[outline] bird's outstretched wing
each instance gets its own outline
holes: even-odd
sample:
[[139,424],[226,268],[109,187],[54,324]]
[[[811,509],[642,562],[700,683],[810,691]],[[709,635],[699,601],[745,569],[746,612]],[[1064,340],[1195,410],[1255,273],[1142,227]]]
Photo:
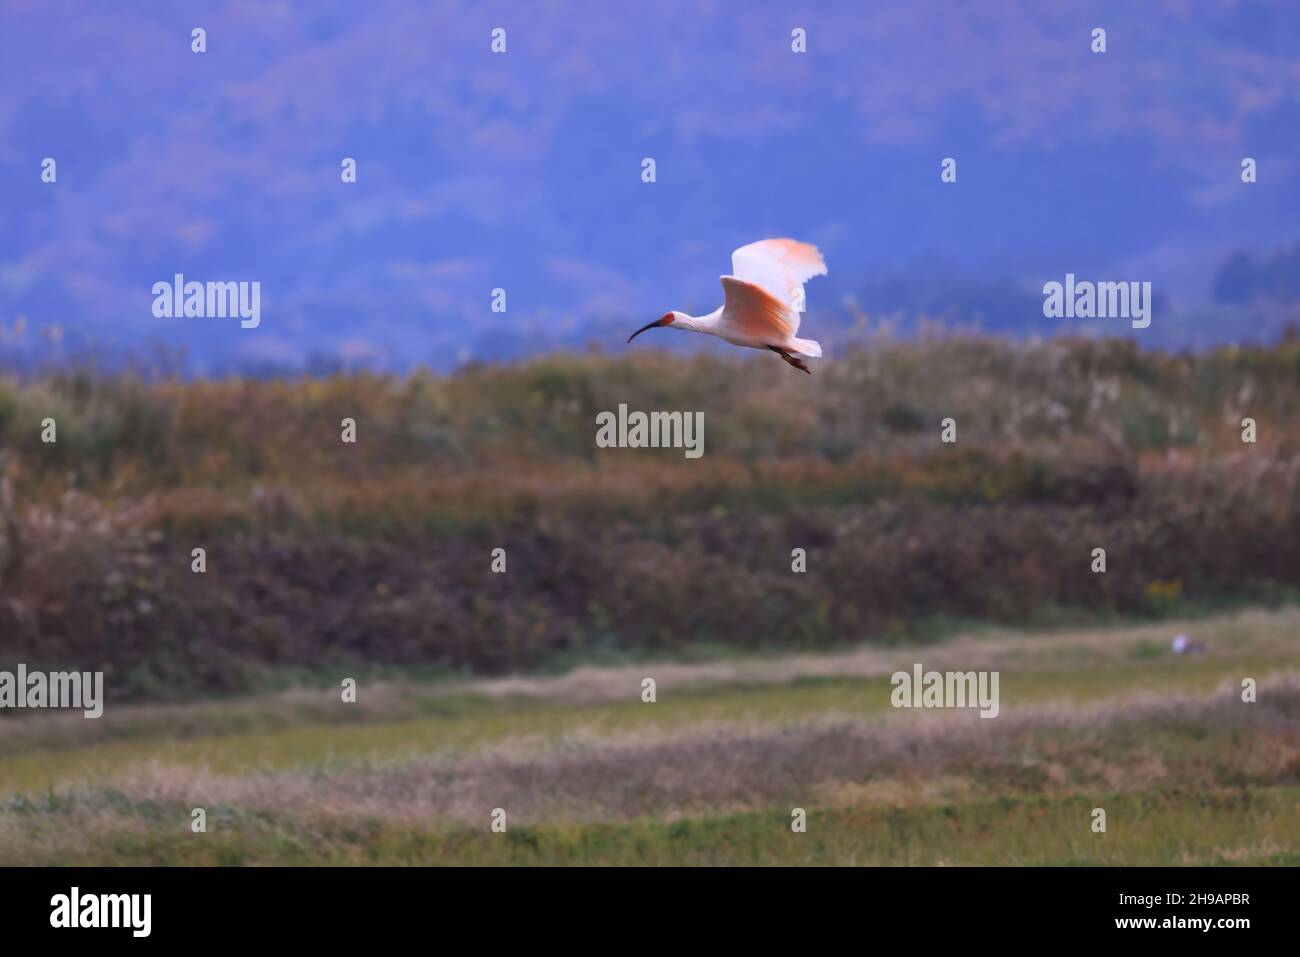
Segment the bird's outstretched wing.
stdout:
[[803,284],[812,277],[827,274],[827,268],[819,251],[814,245],[787,238],[777,238],[758,241],[738,248],[732,254],[733,272],[736,277],[759,286],[792,308],[795,314],[794,331],[798,330],[799,314],[805,307]]
[[732,276],[721,276],[724,292],[724,313],[733,331],[757,345],[778,344],[793,336],[798,324],[798,315],[789,304],[778,299],[761,286]]

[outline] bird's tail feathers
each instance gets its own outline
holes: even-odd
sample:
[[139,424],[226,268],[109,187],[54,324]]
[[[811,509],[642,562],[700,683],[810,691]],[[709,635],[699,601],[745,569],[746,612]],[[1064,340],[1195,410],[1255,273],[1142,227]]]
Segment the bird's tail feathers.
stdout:
[[822,357],[822,350],[820,345],[816,340],[793,338],[788,341],[788,346],[791,351],[803,356],[818,358]]

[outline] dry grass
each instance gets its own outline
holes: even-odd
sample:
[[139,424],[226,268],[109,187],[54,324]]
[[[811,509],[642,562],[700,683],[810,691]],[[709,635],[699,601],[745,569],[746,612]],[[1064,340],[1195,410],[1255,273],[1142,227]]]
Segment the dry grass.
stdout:
[[[200,862],[230,844],[249,862],[285,860],[282,839],[292,834],[293,860],[327,862],[386,860],[392,835],[426,835],[425,843],[466,842],[490,861],[499,856],[481,840],[492,807],[507,807],[512,831],[585,841],[593,834],[643,833],[640,862],[681,856],[674,839],[678,826],[726,834],[726,822],[765,817],[764,839],[747,850],[773,862],[799,863],[809,853],[844,863],[852,851],[855,826],[874,821],[893,829],[900,819],[929,830],[935,813],[954,822],[1001,805],[999,859],[985,825],[928,846],[924,840],[880,857],[880,847],[857,862],[936,863],[935,852],[959,862],[973,854],[1015,864],[1044,859],[1018,831],[1029,830],[1050,845],[1072,828],[1059,810],[1075,807],[1073,829],[1084,835],[1088,810],[1099,803],[1117,818],[1105,852],[1112,861],[1144,861],[1134,847],[1165,840],[1180,856],[1208,834],[1232,833],[1231,844],[1211,848],[1225,862],[1297,853],[1294,827],[1300,813],[1300,681],[1267,686],[1259,706],[1243,705],[1229,694],[1211,701],[1169,700],[1071,715],[1059,710],[989,723],[948,716],[893,721],[882,727],[815,724],[748,734],[697,733],[664,743],[581,745],[535,757],[420,760],[316,772],[222,776],[183,766],[153,765],[117,787],[77,790],[19,805],[0,817],[0,857],[8,863],[58,860],[124,863],[199,855]],[[812,848],[791,845],[773,808],[807,807],[815,823],[850,816],[829,847],[824,833]],[[1175,809],[1175,819],[1151,817],[1141,829],[1118,812],[1146,804]],[[212,831],[206,835],[187,835],[188,810],[207,807]],[[733,864],[736,847],[758,839],[742,830],[729,839]],[[1043,810],[1018,822],[1022,808]],[[112,849],[135,849],[113,860]],[[438,862],[468,860],[452,853]],[[1179,832],[1190,823],[1202,831]]]
[[[1038,624],[1050,615],[1169,615],[1286,597],[1300,559],[1300,527],[1292,520],[1300,486],[1300,354],[1296,343],[1186,357],[1141,351],[1124,341],[1021,344],[957,337],[843,355],[816,376],[794,378],[783,368],[711,358],[556,356],[504,368],[298,381],[139,382],[70,375],[23,383],[0,379],[0,444],[5,482],[0,558],[0,661],[99,662],[117,703],[245,693],[357,666],[498,675],[577,662],[689,657],[705,646],[747,651],[826,650],[846,641],[913,641],[956,620]],[[709,422],[705,457],[687,461],[674,450],[597,450],[595,413],[619,406],[700,410]],[[1089,551],[1104,542],[1113,570],[1092,575]],[[492,575],[487,557],[495,546],[508,550],[509,574]],[[1259,423],[1259,443],[1243,446],[1239,423],[1247,413]],[[59,421],[59,442],[40,443],[38,423],[48,415]],[[939,422],[950,415],[960,423],[956,445],[941,443]],[[359,424],[356,446],[338,441],[343,416]],[[208,574],[190,572],[190,550],[208,549]],[[790,573],[792,548],[808,550],[808,573]]]
[[572,736],[548,746],[463,758],[450,754],[366,761],[336,770],[221,776],[190,767],[153,763],[121,777],[113,789],[130,800],[182,807],[213,804],[239,806],[247,811],[469,825],[482,820],[486,809],[507,805],[514,820],[527,824],[648,818],[663,819],[758,809],[777,804],[825,806],[844,786],[875,786],[906,795],[925,782],[939,782],[928,793],[937,800],[1132,791],[1173,786],[1206,793],[1223,786],[1300,786],[1300,679],[1266,684],[1258,704],[1244,704],[1232,690],[1210,699],[1160,698],[1080,709],[1058,706],[987,722],[970,713],[905,713],[883,722],[808,721],[750,729],[693,729],[671,737]]
[[[1166,662],[1180,683],[1202,673],[1214,684],[1226,664],[1257,663],[1268,673],[1300,661],[1300,608],[1290,606],[1268,611],[1256,609],[1191,621],[1172,621],[1118,628],[1064,629],[1048,633],[989,628],[923,647],[861,646],[835,653],[735,657],[692,664],[653,660],[632,666],[580,666],[557,675],[531,675],[424,683],[407,680],[366,680],[357,703],[341,706],[336,688],[313,689],[302,687],[220,701],[174,704],[119,705],[107,709],[101,718],[90,722],[73,713],[7,712],[0,737],[0,760],[38,752],[69,751],[120,742],[160,739],[176,742],[225,735],[267,735],[304,727],[355,726],[417,722],[433,716],[478,721],[518,712],[526,718],[533,706],[586,707],[633,702],[644,677],[650,674],[667,694],[708,696],[731,689],[771,688],[782,696],[782,686],[822,679],[840,682],[883,678],[918,661],[935,670],[999,670],[1020,675],[1072,671],[1071,681],[1024,689],[1035,702],[1067,689],[1076,695],[1086,688],[1088,675],[1101,675],[1097,690],[1106,695],[1148,685],[1160,687]],[[1193,633],[1206,649],[1202,655],[1176,662],[1169,650],[1170,636],[1179,632]],[[1163,665],[1159,672],[1131,669],[1142,664]]]
[[[444,375],[147,384],[77,375],[0,386],[0,662],[104,669],[111,691],[103,720],[33,715],[0,719],[0,863],[1286,863],[1298,857],[1300,611],[1287,605],[1300,561],[1300,345],[1167,356],[1119,342],[1008,343],[959,337],[842,356],[808,380],[780,367],[715,359],[560,357]],[[625,402],[634,409],[700,409],[708,418],[706,457],[594,449],[594,414]],[[888,675],[919,661],[928,669],[1001,671],[1001,717],[892,711]],[[1167,649],[1175,631],[1195,635],[1207,652],[1177,659]],[[1113,815],[1104,839],[1086,827],[1099,803]],[[1241,677],[1261,680],[1259,704],[1238,701]],[[507,836],[485,828],[492,807],[510,810]],[[790,807],[810,810],[809,834],[790,833]],[[360,678],[359,703],[339,702],[342,676]],[[191,807],[209,810],[209,833],[189,833]],[[59,443],[38,442],[42,417],[59,420]],[[358,419],[359,444],[338,441],[343,416]],[[958,418],[959,443],[940,443],[938,422]],[[1226,602],[1267,604],[1275,610],[1225,615]],[[1242,416],[1259,422],[1260,442],[1241,444]],[[489,553],[506,547],[509,573],[491,574]],[[1108,549],[1107,574],[1089,570],[1094,545]],[[659,682],[655,705],[638,700],[645,675]],[[194,546],[208,549],[208,573],[190,572]],[[808,571],[791,573],[792,548],[807,548]]]
[[[551,862],[839,863],[1034,862],[1053,852],[1101,862],[1259,862],[1295,854],[1300,788],[1300,671],[1262,676],[1257,704],[1241,703],[1237,685],[1244,663],[1230,649],[1276,649],[1288,616],[1249,615],[1223,621],[1218,657],[1162,662],[1123,656],[1145,631],[1061,635],[1046,650],[1037,639],[968,639],[932,652],[969,661],[963,647],[998,660],[1055,666],[1063,652],[1086,655],[1070,670],[1020,670],[1003,676],[1003,714],[990,722],[971,712],[898,712],[878,707],[888,688],[879,681],[801,681],[815,657],[786,662],[785,684],[735,683],[736,674],[682,696],[671,690],[656,705],[593,701],[558,681],[530,698],[482,696],[466,699],[489,711],[396,724],[307,726],[245,737],[252,750],[230,752],[222,762],[203,759],[238,738],[197,739],[189,752],[156,738],[128,755],[101,749],[106,768],[83,774],[94,750],[29,754],[46,768],[61,755],[68,760],[59,782],[6,799],[0,818],[0,862],[202,863]],[[1123,818],[1125,837],[1100,848],[1046,831],[1099,804],[1112,808],[1162,807],[1138,832]],[[790,844],[779,817],[797,806],[840,828],[839,839]],[[532,835],[531,849],[483,842],[488,813],[506,807],[513,831]],[[199,805],[209,812],[209,834],[188,834],[189,810]],[[988,828],[1011,829],[999,857]],[[1267,624],[1253,648],[1242,623]],[[1174,680],[1153,677],[1172,666],[1191,668]],[[989,810],[1000,805],[1010,816],[994,825]],[[0,762],[10,777],[27,757]],[[968,831],[938,825],[944,819],[967,821]],[[280,700],[287,721],[299,702]],[[1140,680],[1115,679],[1137,667]]]

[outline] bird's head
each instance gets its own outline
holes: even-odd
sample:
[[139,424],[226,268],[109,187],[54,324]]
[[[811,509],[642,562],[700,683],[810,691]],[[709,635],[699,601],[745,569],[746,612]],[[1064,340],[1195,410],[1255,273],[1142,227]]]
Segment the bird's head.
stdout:
[[658,319],[646,325],[632,334],[628,340],[629,343],[637,336],[646,331],[658,327],[663,327],[672,326],[681,314],[674,311],[667,313]]

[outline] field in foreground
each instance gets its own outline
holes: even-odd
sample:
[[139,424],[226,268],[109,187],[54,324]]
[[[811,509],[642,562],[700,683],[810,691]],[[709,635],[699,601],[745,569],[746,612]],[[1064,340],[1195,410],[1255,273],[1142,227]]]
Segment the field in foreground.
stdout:
[[[7,721],[0,743],[0,864],[1300,864],[1300,609],[1285,609],[1089,632],[987,632],[921,648],[862,647],[842,653],[584,669],[557,676],[432,683],[362,683],[357,704],[343,704],[336,691],[298,691],[215,702],[117,707],[97,721],[47,716]],[[919,662],[928,670],[1000,670],[1001,714],[990,721],[971,711],[924,712],[891,709],[889,675]],[[1207,647],[1201,655],[1174,657],[1167,648],[1170,634],[1188,629]],[[1259,684],[1258,702],[1241,702],[1240,682],[1249,676]],[[657,702],[641,702],[642,678],[657,679]],[[191,833],[191,811],[203,807],[207,833]],[[795,807],[807,810],[807,833],[790,829]],[[494,808],[507,811],[506,833],[489,829]],[[1092,832],[1093,808],[1106,809],[1107,831]]]

